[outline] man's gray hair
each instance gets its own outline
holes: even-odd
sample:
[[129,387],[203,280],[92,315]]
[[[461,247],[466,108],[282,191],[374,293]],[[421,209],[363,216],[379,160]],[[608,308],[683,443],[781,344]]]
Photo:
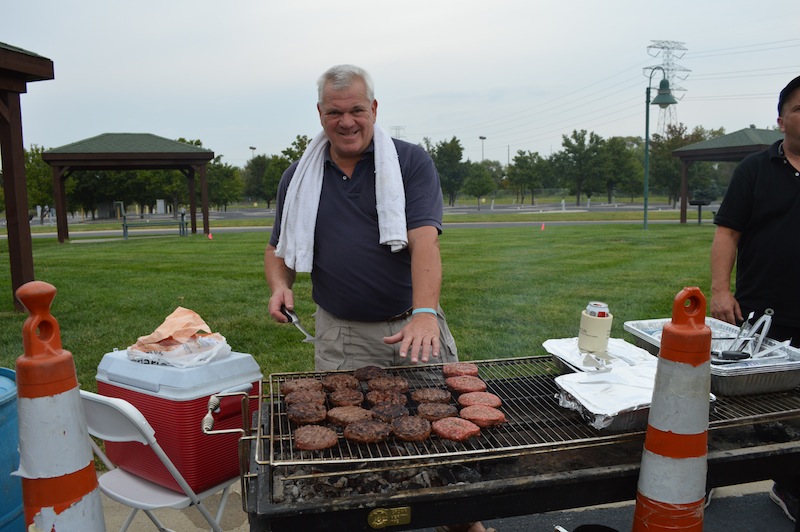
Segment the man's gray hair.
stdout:
[[322,103],[323,93],[326,84],[330,83],[333,89],[340,90],[350,87],[355,80],[359,79],[363,81],[365,85],[367,98],[371,104],[374,100],[374,86],[371,78],[367,71],[354,65],[345,64],[332,67],[325,72],[317,81],[318,91],[318,103]]

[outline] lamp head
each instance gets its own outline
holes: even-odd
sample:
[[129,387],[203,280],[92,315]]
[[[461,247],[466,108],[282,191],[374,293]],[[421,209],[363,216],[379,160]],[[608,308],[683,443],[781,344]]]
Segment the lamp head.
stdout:
[[672,95],[668,80],[665,78],[660,82],[657,96],[653,99],[652,104],[658,106],[663,109],[670,105],[678,103],[676,99]]

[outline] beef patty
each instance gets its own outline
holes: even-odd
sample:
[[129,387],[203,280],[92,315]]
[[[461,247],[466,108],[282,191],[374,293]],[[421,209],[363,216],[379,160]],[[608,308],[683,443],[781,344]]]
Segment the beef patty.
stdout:
[[364,396],[362,392],[358,390],[349,388],[343,388],[333,391],[330,395],[331,404],[335,407],[342,406],[360,406],[364,400]]
[[284,398],[284,400],[287,405],[297,403],[309,403],[324,404],[326,399],[326,395],[322,390],[299,389],[288,394]]
[[468,420],[457,417],[449,417],[432,422],[432,431],[441,438],[459,442],[463,442],[467,440],[471,437],[480,436],[480,427]]
[[419,416],[403,416],[397,418],[392,421],[392,430],[397,438],[404,441],[415,442],[421,442],[426,440],[431,434],[431,422],[424,418]]
[[377,377],[368,381],[368,388],[370,391],[375,390],[383,390],[394,391],[399,393],[403,393],[407,392],[409,388],[407,380],[405,378],[398,376],[386,376],[384,377]]
[[369,404],[374,405],[384,403],[388,403],[406,405],[408,400],[405,394],[390,390],[372,390],[366,393],[366,399]]
[[332,408],[327,414],[328,420],[337,425],[345,427],[353,422],[372,419],[372,413],[368,410],[358,406],[343,406]]
[[486,391],[487,387],[486,383],[478,377],[464,375],[466,376],[457,376],[449,377],[445,379],[446,386],[452,391],[459,393],[464,393],[482,391]]
[[301,389],[321,391],[323,388],[321,381],[310,378],[301,378],[299,379],[293,379],[284,381],[280,386],[280,391],[283,395],[287,395],[293,392]]
[[404,416],[408,416],[409,412],[405,406],[399,404],[389,403],[380,403],[370,409],[374,418],[386,422],[390,422],[396,418]]
[[455,362],[449,363],[443,365],[442,369],[444,377],[463,376],[465,375],[470,376],[478,376],[479,373],[477,365],[465,362]]
[[357,389],[360,382],[353,375],[346,373],[336,373],[334,374],[326,375],[322,380],[322,384],[325,390],[329,392],[344,388]]
[[478,404],[488,406],[495,408],[502,406],[502,400],[497,395],[487,392],[471,392],[462,394],[458,398],[458,402],[460,406],[465,407]]
[[385,370],[377,366],[372,365],[359,368],[354,371],[354,376],[360,381],[367,381],[378,377],[382,377],[386,376]]
[[294,440],[296,448],[302,450],[322,450],[336,445],[338,441],[338,437],[335,431],[329,428],[318,425],[305,425],[294,430]]
[[343,434],[346,439],[359,443],[376,443],[384,440],[390,436],[392,432],[391,425],[385,422],[376,420],[363,420],[350,423],[344,429]]
[[438,388],[422,388],[411,391],[411,399],[419,403],[448,403],[453,395],[449,391]]
[[495,426],[506,422],[505,415],[499,410],[485,405],[477,404],[460,409],[459,416],[466,419],[483,428]]
[[450,404],[440,403],[423,403],[418,405],[417,410],[418,415],[430,421],[434,421],[448,417],[458,416],[456,407]]
[[287,417],[294,423],[300,425],[316,423],[323,421],[326,417],[326,409],[324,405],[313,403],[294,403],[287,406]]

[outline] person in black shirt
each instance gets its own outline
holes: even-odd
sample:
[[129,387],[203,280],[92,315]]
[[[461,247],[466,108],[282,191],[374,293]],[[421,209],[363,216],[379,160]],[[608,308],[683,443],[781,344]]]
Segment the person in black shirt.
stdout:
[[[797,244],[797,234],[800,229],[800,75],[788,83],[779,96],[777,123],[784,136],[767,150],[747,157],[737,166],[714,221],[717,226],[711,249],[711,316],[726,322],[739,325],[752,312],[756,320],[769,308],[774,312],[767,336],[780,341],[791,339],[791,346],[800,347],[800,277],[797,267],[800,262],[800,248]],[[798,510],[797,477],[776,478],[771,494],[772,499],[781,506],[792,521],[796,521]],[[735,294],[731,292],[731,276],[735,264],[736,268]]]

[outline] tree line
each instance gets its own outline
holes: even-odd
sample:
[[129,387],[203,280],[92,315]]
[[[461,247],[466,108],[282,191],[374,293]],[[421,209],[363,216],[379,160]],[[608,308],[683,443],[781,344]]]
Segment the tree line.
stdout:
[[[480,199],[501,190],[512,193],[519,204],[535,203],[535,191],[542,189],[567,189],[579,207],[584,198],[597,198],[601,201],[632,201],[643,194],[644,165],[644,140],[640,137],[613,137],[605,139],[593,132],[573,130],[570,135],[562,135],[561,149],[545,156],[533,151],[518,150],[508,165],[489,160],[475,162],[463,161],[463,149],[459,140],[454,138],[434,144],[425,138],[425,148],[431,155],[439,172],[446,201],[452,206],[461,193]],[[675,149],[723,135],[724,129],[707,130],[698,126],[691,131],[683,124],[667,126],[664,134],[654,134],[650,143],[650,168],[649,187],[664,191],[674,206],[680,198],[681,177],[680,161],[671,154]],[[689,170],[688,183],[690,195],[715,200],[726,186],[732,170],[732,163],[703,163],[694,163]]]
[[[501,191],[513,195],[518,204],[535,203],[537,190],[557,188],[568,191],[579,207],[584,198],[610,202],[632,201],[643,194],[644,139],[640,137],[612,137],[605,139],[593,132],[574,130],[570,135],[562,135],[561,149],[546,155],[531,151],[519,150],[507,164],[491,160],[476,161],[464,160],[462,142],[456,137],[435,143],[426,137],[421,145],[431,156],[439,173],[445,202],[452,207],[462,195],[480,200]],[[69,213],[84,212],[94,218],[99,207],[121,202],[154,210],[158,199],[167,200],[174,213],[189,202],[186,177],[178,171],[148,170],[144,171],[76,171],[65,183]],[[241,202],[263,202],[269,208],[275,200],[280,177],[291,162],[298,160],[310,141],[310,137],[298,135],[290,146],[277,155],[255,155],[241,168],[224,163],[220,154],[207,164],[207,178],[210,207],[220,210]],[[723,135],[724,128],[706,130],[699,126],[690,131],[684,124],[667,126],[663,134],[653,134],[650,144],[650,169],[649,186],[654,190],[664,191],[674,206],[680,198],[680,161],[671,154],[675,149]],[[724,190],[735,163],[702,162],[691,165],[688,180],[690,196],[699,199],[715,200]],[[52,170],[42,159],[43,147],[33,146],[24,152],[29,206],[53,205]],[[188,144],[203,146],[200,140],[177,139]],[[1,196],[0,208],[6,204]]]

